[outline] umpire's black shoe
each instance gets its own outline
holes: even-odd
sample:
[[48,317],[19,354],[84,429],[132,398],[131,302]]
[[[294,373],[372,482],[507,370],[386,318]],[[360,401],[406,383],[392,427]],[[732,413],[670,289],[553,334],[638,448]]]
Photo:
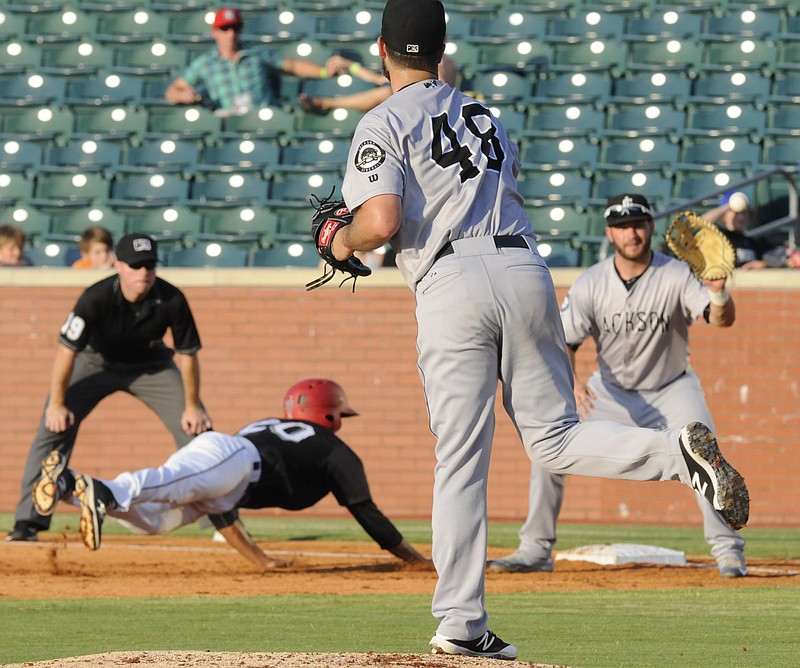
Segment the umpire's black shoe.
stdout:
[[59,500],[72,494],[75,487],[75,480],[74,473],[66,468],[66,456],[54,449],[42,463],[41,475],[34,488],[32,494],[34,507],[39,514],[43,516],[52,515]]
[[483,636],[472,640],[465,640],[449,639],[437,634],[430,640],[433,654],[443,654],[460,655],[496,659],[513,660],[518,657],[518,651],[516,647],[503,641],[488,629]]
[[708,500],[730,528],[737,530],[745,526],[749,518],[749,494],[743,478],[724,458],[719,449],[715,436],[707,426],[698,422],[689,424],[681,430],[679,438],[682,453],[689,469],[691,486]]
[[75,495],[79,498],[81,506],[80,533],[84,543],[91,551],[99,549],[101,542],[102,525],[108,509],[115,507],[116,503],[110,489],[102,482],[82,474],[75,479]]
[[6,541],[13,542],[38,542],[38,528],[28,522],[22,521],[18,521],[6,537]]

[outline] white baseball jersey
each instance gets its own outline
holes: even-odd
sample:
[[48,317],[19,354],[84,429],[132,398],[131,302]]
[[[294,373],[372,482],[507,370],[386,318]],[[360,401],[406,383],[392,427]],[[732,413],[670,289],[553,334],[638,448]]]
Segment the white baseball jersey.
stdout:
[[686,264],[655,251],[651,265],[628,291],[615,269],[612,257],[587,269],[575,282],[562,303],[561,316],[568,345],[577,346],[589,336],[595,339],[600,372],[603,379],[627,390],[656,390],[668,384],[689,369],[688,326],[703,314],[709,303],[709,296],[706,288],[691,272]]
[[517,150],[500,124],[493,124],[490,111],[484,105],[437,79],[419,81],[404,88],[363,117],[355,131],[343,186],[343,193],[349,209],[354,210],[371,197],[382,194],[395,194],[403,197],[403,222],[391,244],[398,255],[397,264],[406,282],[413,288],[432,265],[436,254],[448,241],[468,237],[507,235],[533,236],[531,225],[515,186],[519,167]]

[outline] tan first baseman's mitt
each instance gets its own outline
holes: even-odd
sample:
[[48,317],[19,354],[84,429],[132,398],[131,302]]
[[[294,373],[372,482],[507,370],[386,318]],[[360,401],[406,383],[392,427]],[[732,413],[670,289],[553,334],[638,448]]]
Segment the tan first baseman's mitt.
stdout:
[[666,232],[666,240],[669,247],[678,259],[685,261],[696,276],[702,280],[717,280],[729,277],[732,273],[735,265],[735,251],[731,243],[716,226],[690,211],[683,211],[675,217]]

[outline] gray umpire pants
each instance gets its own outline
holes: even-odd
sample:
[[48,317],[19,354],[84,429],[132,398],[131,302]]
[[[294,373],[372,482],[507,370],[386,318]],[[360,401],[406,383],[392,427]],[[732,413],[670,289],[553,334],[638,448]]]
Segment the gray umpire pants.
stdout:
[[44,517],[38,514],[33,506],[32,491],[41,474],[42,461],[53,450],[61,451],[69,462],[80,425],[101,400],[118,391],[124,391],[138,398],[154,411],[172,435],[178,448],[187,444],[194,436],[185,433],[181,425],[181,418],[185,407],[183,383],[180,372],[174,362],[163,368],[124,372],[113,371],[103,367],[102,356],[95,352],[83,351],[76,356],[73,371],[66,394],[66,404],[75,416],[75,424],[64,432],[55,433],[45,427],[44,411],[28,455],[22,480],[21,495],[15,514],[15,522],[28,521],[43,531],[49,528],[51,517]]
[[[713,421],[705,400],[700,381],[692,369],[663,388],[652,391],[629,391],[603,381],[599,371],[594,372],[588,383],[596,395],[593,409],[587,420],[610,420],[655,429],[663,429],[680,427],[693,421],[701,422],[713,430]],[[556,540],[556,522],[561,508],[564,491],[564,476],[544,471],[533,464],[531,468],[528,516],[520,531],[520,550],[537,558],[550,556]],[[704,496],[696,492],[697,503],[702,513],[705,539],[712,547],[711,554],[717,559],[724,555],[743,550],[745,542],[741,535],[728,527]]]

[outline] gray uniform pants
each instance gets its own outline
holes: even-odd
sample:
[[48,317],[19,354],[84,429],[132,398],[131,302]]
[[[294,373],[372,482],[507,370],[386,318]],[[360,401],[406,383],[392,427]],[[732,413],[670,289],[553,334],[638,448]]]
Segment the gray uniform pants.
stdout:
[[185,405],[182,379],[178,368],[172,363],[166,367],[154,370],[122,373],[103,368],[101,355],[93,352],[83,351],[77,355],[66,395],[66,405],[75,414],[75,424],[64,432],[56,433],[47,429],[44,423],[44,412],[28,455],[22,481],[21,497],[15,513],[15,522],[28,521],[43,530],[49,529],[51,517],[43,517],[36,512],[32,500],[32,491],[40,476],[42,460],[53,450],[61,451],[69,462],[80,424],[101,400],[117,391],[124,391],[140,399],[157,414],[174,438],[177,448],[186,445],[193,437],[184,432],[181,426],[181,418]]
[[[698,376],[691,369],[665,387],[654,391],[629,391],[604,381],[597,370],[587,383],[596,395],[593,410],[586,420],[612,420],[655,429],[665,429],[669,427],[680,427],[692,421],[699,421],[714,429],[713,423]],[[563,476],[550,473],[534,465],[531,469],[528,516],[520,531],[520,549],[534,557],[549,557],[556,541],[556,521],[562,504],[564,489]],[[697,502],[703,516],[705,540],[712,546],[711,554],[716,558],[743,550],[745,542],[741,535],[728,527],[704,496],[696,492]]]
[[679,430],[654,431],[607,421],[580,422],[576,411],[572,377],[556,295],[549,271],[539,255],[526,249],[510,248],[497,249],[491,237],[454,241],[454,253],[438,260],[416,286],[419,364],[433,433],[436,438],[432,522],[433,540],[432,555],[439,577],[433,597],[432,612],[439,624],[437,632],[449,638],[472,639],[486,632],[488,620],[484,604],[487,539],[487,480],[495,423],[494,408],[499,378],[504,407],[516,426],[529,457],[541,467],[555,473],[647,481],[678,480],[690,485],[689,470],[679,449]]

